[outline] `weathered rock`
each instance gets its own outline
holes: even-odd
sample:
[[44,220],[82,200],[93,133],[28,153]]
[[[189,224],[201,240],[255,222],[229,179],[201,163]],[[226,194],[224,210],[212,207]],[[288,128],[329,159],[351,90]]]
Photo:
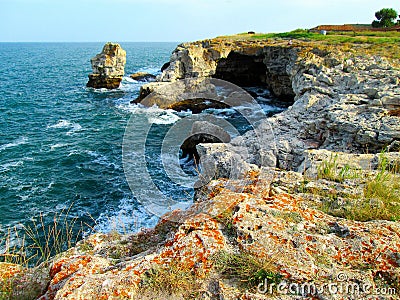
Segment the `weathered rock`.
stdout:
[[[306,57],[297,53],[304,53],[307,49],[300,47],[292,49],[265,46],[254,51],[255,45],[249,43],[243,49],[251,50],[258,55],[265,55],[264,63],[270,72],[274,71],[275,76],[265,76],[270,85],[283,84],[285,80],[272,80],[283,75],[289,82],[274,90],[290,88],[296,96],[293,105],[286,111],[267,119],[259,125],[257,130],[264,133],[262,139],[251,131],[238,138],[232,140],[230,150],[243,157],[247,162],[261,166],[275,166],[285,169],[298,169],[304,159],[304,149],[325,149],[342,152],[363,153],[367,152],[374,153],[380,152],[385,146],[391,145],[390,151],[397,151],[400,131],[399,110],[400,89],[395,79],[400,77],[400,71],[389,67],[388,62],[377,57],[354,57],[352,61],[353,71],[343,72],[343,63],[332,63],[327,64],[327,60],[335,59],[339,62],[342,56],[332,53],[322,54],[317,51],[308,52]],[[189,58],[193,63],[191,68],[196,70],[205,64],[196,65],[199,59],[213,59],[206,56],[194,60],[192,50],[197,44],[179,50],[180,55],[175,57],[169,68],[165,70],[161,78],[165,80],[173,78],[177,79],[192,76],[215,76],[216,65],[208,61],[209,68],[202,73],[194,72],[183,72],[179,66],[189,64]],[[235,51],[241,43],[230,45],[211,44],[202,50],[207,51],[221,47],[223,52]],[[287,90],[280,95],[291,93]]]
[[159,79],[161,81],[174,81],[187,78],[200,77],[212,77],[226,80],[241,86],[248,86],[263,85],[269,88],[278,97],[292,101],[295,95],[291,87],[290,74],[290,69],[288,65],[293,64],[297,57],[295,48],[281,47],[264,47],[263,42],[258,41],[234,42],[228,42],[221,40],[207,40],[204,41],[179,45],[171,56],[170,63],[163,71]]
[[[400,226],[398,221],[376,220],[361,222],[336,216],[348,211],[348,203],[352,204],[350,213],[367,200],[369,205],[380,207],[379,199],[366,199],[365,189],[368,177],[376,178],[381,148],[391,144],[390,151],[398,151],[400,138],[399,106],[400,90],[398,86],[400,71],[391,67],[385,59],[371,56],[359,57],[349,52],[344,55],[297,43],[289,48],[286,43],[278,45],[263,41],[208,41],[179,45],[160,77],[163,82],[155,82],[142,91],[154,91],[154,98],[149,97],[147,105],[155,104],[168,108],[191,97],[193,89],[211,99],[217,95],[215,88],[204,83],[204,78],[219,75],[230,76],[228,70],[239,66],[230,59],[239,57],[251,63],[251,67],[231,77],[236,80],[246,80],[246,72],[254,69],[257,80],[263,80],[278,96],[294,96],[294,103],[287,111],[261,121],[255,129],[227,143],[201,144],[195,146],[201,158],[203,174],[198,186],[195,203],[186,211],[174,211],[166,214],[155,228],[134,235],[102,234],[92,235],[52,262],[49,284],[42,299],[147,299],[140,292],[144,277],[155,267],[168,267],[176,263],[186,266],[203,281],[204,299],[287,299],[310,297],[321,299],[369,299],[376,296],[383,299],[385,295],[373,295],[381,286],[398,294],[400,290]],[[311,284],[320,288],[330,284],[340,288],[331,293],[325,290],[316,294],[297,292],[287,295],[265,295],[255,290],[247,291],[233,279],[228,280],[215,268],[213,256],[221,250],[230,253],[244,253],[268,262],[271,270],[288,284]],[[315,177],[319,165],[334,158],[336,169],[347,165],[361,172],[359,178],[334,181]],[[384,153],[389,165],[398,165],[399,153]],[[190,88],[178,80],[198,76]],[[265,78],[259,71],[261,57],[266,69]],[[171,84],[166,81],[177,81],[173,88],[164,88]],[[398,203],[395,198],[387,207],[395,207]],[[392,174],[394,183],[398,183],[398,174]],[[163,294],[148,299],[166,299]],[[284,171],[280,169],[295,170],[300,172]]]
[[138,72],[133,74],[132,75],[131,73],[130,78],[137,81],[146,81],[144,82],[150,81],[154,81],[156,78],[156,76],[152,74],[144,72]]
[[396,169],[400,166],[400,153],[392,152],[377,154],[354,154],[339,152],[333,152],[322,149],[320,150],[307,150],[305,153],[305,160],[299,167],[297,171],[304,174],[309,177],[316,177],[318,170],[322,163],[329,163],[337,170],[348,168],[354,170],[372,171],[378,169],[382,164],[384,162],[387,168]]
[[216,87],[210,79],[199,78],[197,79],[183,80],[170,83],[171,82],[154,82],[146,84],[141,87],[139,97],[132,103],[140,103],[145,106],[150,107],[155,105],[163,109],[173,109],[179,111],[191,110],[194,113],[198,113],[207,108],[223,108],[230,107],[217,95]]
[[181,146],[182,151],[184,156],[190,155],[195,157],[197,162],[199,158],[196,148],[197,145],[203,143],[229,143],[231,139],[229,133],[219,126],[213,124],[207,121],[197,121],[193,123],[190,135]]
[[46,289],[49,279],[49,268],[44,264],[34,268],[23,267],[20,265],[9,263],[0,262],[0,299],[35,299],[41,295]]
[[119,44],[111,43],[106,43],[103,48],[102,52],[91,59],[93,73],[89,75],[89,80],[87,84],[88,87],[99,88],[115,89],[119,87],[121,81],[124,74],[124,69],[126,61],[126,53]]
[[[214,266],[213,256],[222,250],[228,253],[245,253],[257,259],[263,259],[269,268],[281,276],[281,283],[292,284],[312,284],[317,287],[329,284],[338,286],[348,284],[358,287],[355,299],[370,299],[371,293],[381,287],[398,289],[400,257],[400,228],[398,222],[382,221],[358,222],[329,215],[313,207],[322,199],[315,193],[305,194],[301,192],[305,179],[300,173],[283,171],[271,168],[263,168],[259,171],[251,171],[238,180],[216,180],[203,187],[201,197],[186,211],[175,211],[167,214],[155,229],[146,230],[136,235],[96,234],[89,237],[67,253],[57,258],[52,265],[50,273],[51,281],[42,299],[146,299],[140,292],[141,283],[147,271],[158,266],[167,267],[179,263],[195,271],[201,283],[207,299],[293,299],[293,294],[271,296],[255,289],[246,292],[238,280],[227,280]],[[327,299],[341,299],[354,296],[345,287],[332,293],[327,290],[308,296],[323,297]],[[139,244],[148,245],[140,252],[133,251]],[[153,295],[147,299],[166,299],[164,295]],[[337,189],[348,188],[349,184],[338,184]],[[370,288],[363,292],[362,287],[368,284]],[[181,222],[175,225],[167,219]],[[177,296],[170,299],[186,299]],[[194,288],[188,293],[199,291]],[[356,190],[352,195],[358,195]]]

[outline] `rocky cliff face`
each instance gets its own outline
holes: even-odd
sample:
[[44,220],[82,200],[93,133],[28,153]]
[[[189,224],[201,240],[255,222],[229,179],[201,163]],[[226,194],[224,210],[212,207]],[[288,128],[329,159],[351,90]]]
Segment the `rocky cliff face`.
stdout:
[[[395,68],[384,58],[373,56],[360,56],[353,52],[345,52],[329,50],[312,43],[296,42],[292,45],[280,41],[228,41],[216,39],[212,40],[179,45],[172,55],[170,63],[157,80],[164,82],[194,77],[211,77],[225,79],[241,86],[254,85],[263,85],[269,88],[275,95],[293,103],[288,110],[265,120],[256,130],[256,134],[250,132],[232,141],[227,149],[240,155],[244,146],[248,150],[244,159],[247,163],[266,166],[297,170],[304,159],[304,151],[308,149],[325,149],[355,153],[378,152],[388,145],[391,152],[400,150],[400,128],[399,115],[400,103],[399,70]],[[153,91],[153,87],[144,85],[142,98]],[[209,155],[213,147],[218,151],[217,145],[206,145]]]
[[126,53],[119,44],[111,43],[106,43],[103,48],[101,53],[92,58],[91,62],[93,73],[89,75],[89,80],[87,84],[88,87],[114,89],[119,87],[121,81],[124,74],[124,69],[126,61]]
[[168,82],[187,78],[200,77],[212,77],[222,79],[236,84],[240,86],[267,86],[277,96],[288,101],[292,101],[295,95],[292,89],[290,78],[292,70],[297,58],[298,49],[290,47],[269,45],[262,41],[230,42],[216,39],[199,42],[182,44],[176,48],[171,57],[169,66],[165,69],[159,78],[159,81]]

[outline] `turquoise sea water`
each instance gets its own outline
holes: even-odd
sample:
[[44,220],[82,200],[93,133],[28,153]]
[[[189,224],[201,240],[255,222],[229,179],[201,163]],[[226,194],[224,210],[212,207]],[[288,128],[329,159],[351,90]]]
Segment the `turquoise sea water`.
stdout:
[[[129,232],[155,225],[157,217],[149,214],[134,196],[127,183],[122,162],[122,144],[126,125],[132,113],[143,116],[139,121],[155,123],[146,140],[147,167],[152,175],[152,180],[167,197],[190,201],[194,192],[190,189],[181,188],[168,179],[160,159],[161,142],[169,126],[189,112],[179,114],[154,108],[146,109],[129,103],[138,95],[141,84],[125,76],[119,89],[113,91],[86,89],[87,76],[91,71],[90,58],[101,51],[103,43],[0,43],[0,192],[0,237],[10,227],[30,224],[43,216],[45,223],[51,223],[55,214],[63,209],[70,209],[69,216],[94,226],[96,230],[106,231],[115,230]],[[177,43],[120,43],[127,53],[126,75],[142,71],[157,74],[164,63],[168,60]],[[234,122],[240,132],[247,130],[246,125],[236,118],[234,110],[227,109],[214,112],[217,116]],[[268,95],[260,100],[266,113],[274,113],[284,109],[270,104]],[[138,130],[143,125],[138,123]]]
[[[87,76],[91,71],[90,58],[101,51],[103,43],[0,43],[0,71],[2,75],[0,87],[0,235],[9,226],[25,224],[42,213],[50,221],[55,212],[72,205],[70,215],[93,224],[93,217],[101,230],[111,230],[116,218],[125,223],[125,230],[133,230],[154,223],[155,219],[146,213],[136,202],[126,182],[121,161],[121,145],[126,124],[131,112],[130,100],[138,95],[140,84],[125,77],[120,89],[112,91],[86,89]],[[156,73],[167,60],[177,43],[120,43],[127,53],[126,75],[140,71]]]

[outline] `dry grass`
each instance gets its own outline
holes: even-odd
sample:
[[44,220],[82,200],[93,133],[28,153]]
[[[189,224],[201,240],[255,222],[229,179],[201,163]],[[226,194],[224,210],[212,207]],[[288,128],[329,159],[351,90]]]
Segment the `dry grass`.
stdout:
[[43,215],[41,215],[29,225],[11,228],[9,228],[7,233],[0,239],[0,262],[11,267],[19,269],[19,271],[14,273],[8,273],[0,272],[0,299],[35,299],[42,291],[46,276],[48,276],[47,269],[51,261],[54,256],[63,252],[76,245],[77,241],[81,238],[84,227],[91,228],[89,225],[77,224],[77,218],[69,216],[70,208],[61,211],[54,216],[53,220],[50,224],[46,224]]

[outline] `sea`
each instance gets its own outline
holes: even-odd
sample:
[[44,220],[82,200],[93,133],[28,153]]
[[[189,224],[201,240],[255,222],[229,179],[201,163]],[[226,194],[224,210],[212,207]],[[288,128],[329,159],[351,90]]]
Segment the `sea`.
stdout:
[[[155,225],[159,217],[146,208],[127,182],[122,156],[122,149],[126,128],[132,116],[136,116],[137,139],[142,139],[146,134],[146,160],[150,175],[161,191],[169,197],[190,203],[193,197],[193,188],[182,187],[170,181],[160,162],[160,150],[163,138],[169,127],[191,113],[163,110],[156,107],[147,108],[129,102],[138,96],[142,82],[133,81],[128,75],[137,72],[145,72],[158,75],[163,64],[168,61],[172,52],[178,43],[121,43],[127,54],[126,74],[119,89],[113,90],[86,88],[88,76],[91,71],[90,58],[100,52],[104,43],[0,43],[0,239],[12,228],[20,229],[31,224],[51,224],[60,212],[67,213],[68,217],[88,226],[91,230],[103,232],[117,231],[123,233],[135,232]],[[268,91],[255,88],[266,113],[271,114],[285,110],[284,106],[272,101]],[[233,109],[217,109],[212,113],[217,117],[235,123],[241,133],[251,128],[237,118]],[[185,169],[185,174],[198,175],[193,162],[183,160],[178,163]],[[144,123],[152,123],[152,130],[145,132],[139,131]],[[148,185],[144,184],[135,189],[147,189]],[[142,176],[139,169],[136,176]]]

